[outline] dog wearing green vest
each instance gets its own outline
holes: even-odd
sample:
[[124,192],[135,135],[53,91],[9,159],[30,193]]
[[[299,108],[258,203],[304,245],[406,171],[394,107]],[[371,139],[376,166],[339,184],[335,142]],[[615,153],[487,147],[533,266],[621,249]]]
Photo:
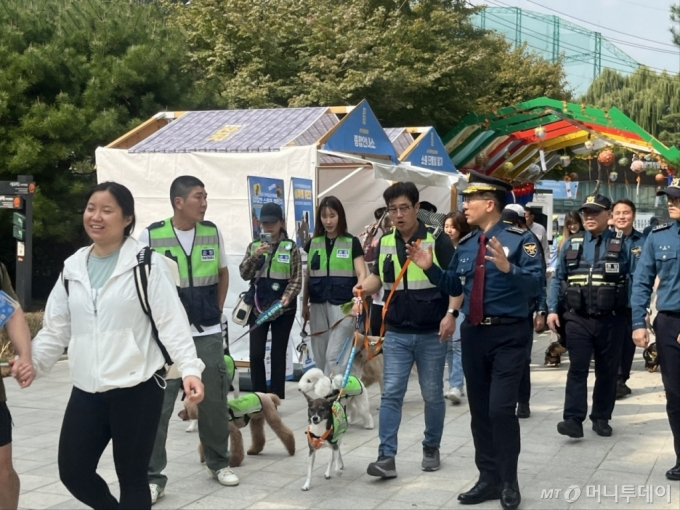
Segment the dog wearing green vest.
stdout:
[[[230,433],[230,467],[237,467],[241,465],[245,456],[243,438],[240,430],[249,424],[251,435],[251,445],[247,452],[248,455],[257,455],[263,451],[266,441],[264,429],[265,421],[280,439],[289,455],[294,456],[296,448],[295,440],[292,430],[283,423],[277,409],[281,402],[276,394],[258,392],[246,394],[236,399],[228,400],[230,415],[229,427]],[[182,420],[197,419],[199,406],[185,399],[183,409],[179,411],[178,415]],[[199,443],[199,462],[204,463],[202,446]]]

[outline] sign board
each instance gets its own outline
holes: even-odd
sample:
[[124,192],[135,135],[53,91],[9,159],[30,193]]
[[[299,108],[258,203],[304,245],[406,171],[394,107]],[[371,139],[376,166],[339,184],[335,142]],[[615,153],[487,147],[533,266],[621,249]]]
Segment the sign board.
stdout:
[[314,219],[313,184],[312,179],[292,178],[292,184],[294,204],[296,238],[298,247],[303,247],[311,238],[314,228]]
[[417,144],[407,155],[403,160],[419,167],[448,172],[457,172],[439,136],[433,128],[430,128],[418,138]]
[[30,193],[34,193],[35,189],[35,182],[3,181],[0,181],[0,195],[26,195]]
[[266,203],[272,202],[278,204],[284,211],[284,181],[280,179],[267,178],[254,176],[247,176],[249,194],[250,215],[252,224],[252,230],[253,240],[258,240],[261,232],[259,217],[262,206]]
[[22,197],[18,196],[4,195],[0,195],[0,209],[22,209],[24,201]]

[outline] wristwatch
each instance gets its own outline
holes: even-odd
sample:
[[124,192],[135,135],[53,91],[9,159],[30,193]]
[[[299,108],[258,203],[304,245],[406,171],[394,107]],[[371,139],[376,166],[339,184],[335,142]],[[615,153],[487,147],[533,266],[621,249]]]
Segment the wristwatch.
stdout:
[[447,314],[448,313],[452,314],[454,318],[458,318],[460,314],[459,310],[458,310],[451,308],[447,310]]
[[536,313],[540,316],[546,316],[547,314],[547,312],[545,311],[539,311]]

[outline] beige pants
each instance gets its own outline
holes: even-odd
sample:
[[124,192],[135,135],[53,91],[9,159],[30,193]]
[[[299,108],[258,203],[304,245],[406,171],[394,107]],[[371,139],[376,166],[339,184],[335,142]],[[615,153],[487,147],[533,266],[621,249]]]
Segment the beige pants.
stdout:
[[[349,358],[353,343],[355,324],[354,318],[346,318],[332,330],[310,339],[313,358],[318,369],[323,370],[326,376],[344,374]],[[331,326],[344,317],[339,305],[333,305],[329,303],[318,304],[310,303],[310,327],[312,333],[328,330]],[[353,366],[352,374],[356,373]]]

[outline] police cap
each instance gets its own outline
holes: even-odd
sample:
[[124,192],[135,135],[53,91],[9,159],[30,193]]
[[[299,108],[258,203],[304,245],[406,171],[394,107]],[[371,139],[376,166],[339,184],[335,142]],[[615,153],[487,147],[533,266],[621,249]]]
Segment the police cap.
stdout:
[[485,175],[475,171],[469,171],[468,185],[466,189],[462,191],[462,195],[469,195],[478,193],[491,192],[500,194],[504,197],[506,193],[512,190],[512,185],[500,179]]
[[664,189],[657,192],[656,196],[667,195],[673,197],[680,197],[680,178],[673,178],[670,185],[669,185]]
[[598,212],[611,209],[611,203],[610,199],[603,195],[599,194],[593,195],[587,197],[585,201],[579,210],[580,211],[588,210]]

